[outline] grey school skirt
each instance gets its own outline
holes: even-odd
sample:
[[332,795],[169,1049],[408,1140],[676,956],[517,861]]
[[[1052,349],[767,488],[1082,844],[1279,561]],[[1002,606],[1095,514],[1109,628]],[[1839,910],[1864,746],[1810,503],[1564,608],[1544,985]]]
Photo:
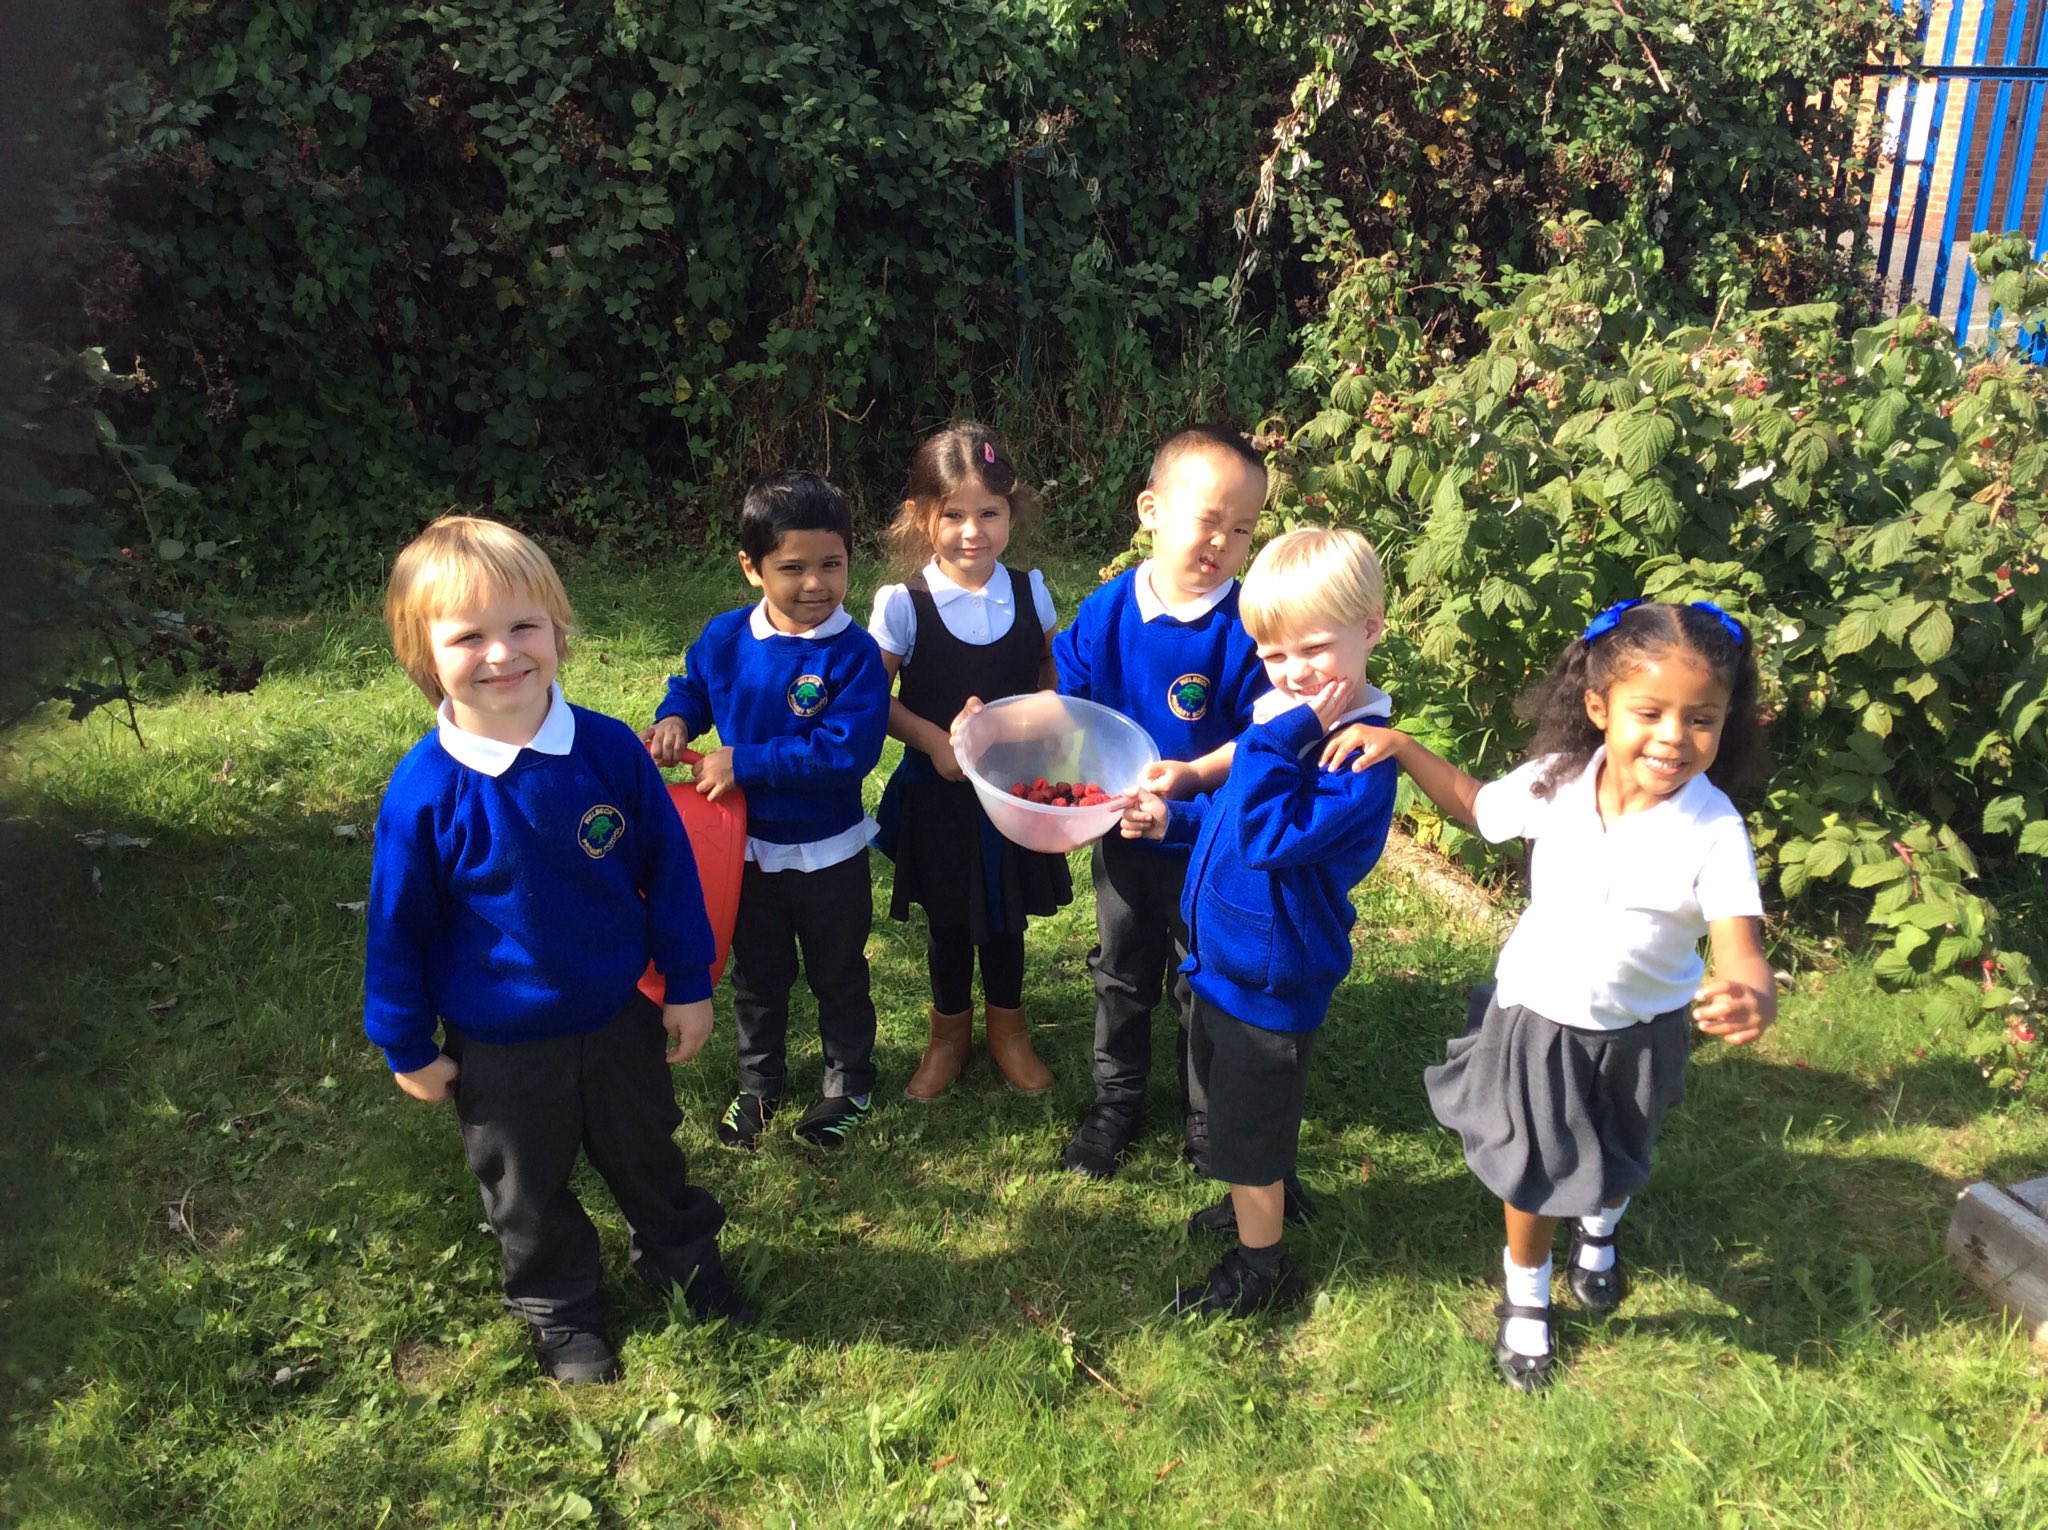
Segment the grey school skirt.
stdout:
[[1438,1122],[1459,1133],[1471,1172],[1506,1204],[1531,1215],[1583,1217],[1643,1187],[1649,1175],[1651,1151],[1664,1116],[1682,1100],[1690,1043],[1687,1010],[1676,1010],[1622,1030],[1594,1031],[1565,1027],[1521,1006],[1500,1006],[1490,984],[1474,991],[1465,1032],[1448,1044],[1446,1062],[1425,1071],[1425,1084]]

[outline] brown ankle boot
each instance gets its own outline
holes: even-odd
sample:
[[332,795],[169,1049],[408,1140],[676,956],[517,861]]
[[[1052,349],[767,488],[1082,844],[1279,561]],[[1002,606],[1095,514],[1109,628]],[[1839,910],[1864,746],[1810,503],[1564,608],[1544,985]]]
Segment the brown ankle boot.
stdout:
[[905,1089],[906,1096],[927,1102],[943,1095],[962,1072],[971,1050],[971,1011],[948,1015],[932,1009],[929,1013],[929,1038],[918,1066]]
[[1023,1008],[1008,1009],[987,1005],[985,1009],[985,1040],[989,1055],[1009,1087],[1023,1094],[1038,1094],[1049,1088],[1053,1081],[1052,1075],[1032,1049]]

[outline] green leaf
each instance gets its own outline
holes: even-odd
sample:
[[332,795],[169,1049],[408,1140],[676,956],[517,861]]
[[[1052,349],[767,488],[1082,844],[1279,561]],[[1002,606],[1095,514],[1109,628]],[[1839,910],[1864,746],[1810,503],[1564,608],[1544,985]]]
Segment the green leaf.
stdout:
[[1862,863],[1853,868],[1848,884],[1856,889],[1882,885],[1908,876],[1908,869],[1902,859],[1893,854],[1882,860]]
[[1883,625],[1881,611],[1867,606],[1848,611],[1828,632],[1827,653],[1831,659],[1859,652],[1868,647],[1881,634]]
[[1910,400],[1903,391],[1887,390],[1874,401],[1865,412],[1861,422],[1861,427],[1866,443],[1880,450],[1888,446],[1895,437],[1898,425],[1910,405]]
[[1642,475],[1668,455],[1677,439],[1678,429],[1672,417],[1661,412],[1633,412],[1619,417],[1616,434],[1621,463],[1632,473]]
[[1913,651],[1923,663],[1932,664],[1947,656],[1953,647],[1954,637],[1953,623],[1945,607],[1938,603],[1932,605],[1926,614],[1914,628],[1910,640]]
[[2007,833],[2023,824],[2027,818],[2027,803],[2021,795],[2009,794],[1993,798],[1985,807],[1982,819],[1982,830],[1987,833]]
[[1805,862],[1806,870],[1810,878],[1818,880],[1828,878],[1846,862],[1848,855],[1848,847],[1838,841],[1825,839],[1815,843]]
[[1964,934],[1949,934],[1940,938],[1936,945],[1930,971],[1941,972],[1949,970],[1965,959],[1976,956],[1982,947],[1979,940]]
[[2027,824],[2020,835],[2017,847],[2020,853],[2038,856],[2048,856],[2048,820],[2036,820]]
[[1876,528],[1867,538],[1864,548],[1864,559],[1870,568],[1883,568],[1903,557],[1917,544],[1918,534],[1913,521],[1907,517],[1897,517]]

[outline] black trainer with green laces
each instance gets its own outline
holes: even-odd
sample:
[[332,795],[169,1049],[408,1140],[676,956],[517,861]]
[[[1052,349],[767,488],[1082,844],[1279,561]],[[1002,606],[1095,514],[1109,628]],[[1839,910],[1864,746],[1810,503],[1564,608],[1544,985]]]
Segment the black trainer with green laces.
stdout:
[[871,1092],[853,1096],[825,1096],[808,1110],[793,1129],[797,1138],[816,1146],[830,1148],[842,1145],[847,1133],[872,1114]]
[[751,1149],[755,1147],[776,1110],[776,1101],[745,1093],[735,1097],[714,1130],[718,1141],[725,1146]]

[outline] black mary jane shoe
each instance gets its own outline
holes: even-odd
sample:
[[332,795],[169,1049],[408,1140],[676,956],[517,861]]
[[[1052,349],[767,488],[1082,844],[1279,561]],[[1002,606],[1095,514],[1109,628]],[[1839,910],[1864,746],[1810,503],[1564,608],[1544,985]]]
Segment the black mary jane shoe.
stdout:
[[1526,1307],[1502,1301],[1494,1309],[1501,1323],[1493,1356],[1496,1371],[1507,1386],[1525,1394],[1535,1394],[1547,1388],[1551,1382],[1555,1357],[1555,1336],[1551,1352],[1538,1356],[1526,1356],[1512,1349],[1505,1341],[1506,1324],[1510,1319],[1525,1318],[1552,1325],[1552,1309],[1545,1307]]
[[1589,1312],[1608,1313],[1617,1309],[1626,1292],[1626,1280],[1617,1250],[1615,1260],[1605,1271],[1593,1271],[1581,1267],[1577,1256],[1581,1245],[1614,1248],[1617,1238],[1612,1234],[1601,1236],[1584,1233],[1574,1222],[1566,1284],[1574,1299],[1581,1308]]

